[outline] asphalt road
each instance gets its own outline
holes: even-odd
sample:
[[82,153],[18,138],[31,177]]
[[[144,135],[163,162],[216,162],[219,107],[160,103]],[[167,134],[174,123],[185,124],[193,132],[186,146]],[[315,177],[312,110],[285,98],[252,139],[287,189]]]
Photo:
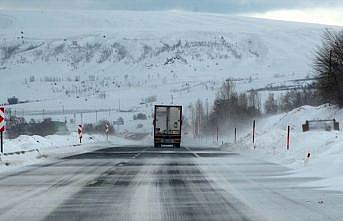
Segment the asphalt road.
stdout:
[[179,149],[155,149],[151,147],[110,147],[105,149],[83,154],[67,157],[48,164],[29,166],[17,172],[4,175],[0,177],[0,220],[66,220],[70,221],[77,220],[176,220],[233,220],[237,221],[260,220],[336,220],[342,220],[343,198],[341,193],[329,192],[298,186],[303,183],[317,178],[292,178],[284,175],[291,174],[290,170],[279,165],[252,158],[247,154],[241,155],[224,149],[214,148],[195,148],[183,147]]

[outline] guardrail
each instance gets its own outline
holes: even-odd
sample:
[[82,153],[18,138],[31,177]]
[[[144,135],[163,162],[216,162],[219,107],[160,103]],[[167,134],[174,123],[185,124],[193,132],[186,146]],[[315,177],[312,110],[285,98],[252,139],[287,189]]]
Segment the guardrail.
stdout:
[[40,153],[38,149],[29,149],[31,150],[26,150],[11,152],[3,153],[4,156],[17,155],[28,153],[32,152],[36,152]]

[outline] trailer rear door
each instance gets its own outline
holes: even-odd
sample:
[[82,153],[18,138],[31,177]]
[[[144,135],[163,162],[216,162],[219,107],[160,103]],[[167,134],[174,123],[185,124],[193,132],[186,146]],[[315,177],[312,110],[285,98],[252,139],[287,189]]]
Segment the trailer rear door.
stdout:
[[169,134],[181,134],[181,107],[169,107],[168,127],[168,130]]
[[162,106],[160,107],[156,107],[156,122],[155,129],[156,134],[167,134],[168,130],[167,126],[168,108],[166,107],[162,107]]

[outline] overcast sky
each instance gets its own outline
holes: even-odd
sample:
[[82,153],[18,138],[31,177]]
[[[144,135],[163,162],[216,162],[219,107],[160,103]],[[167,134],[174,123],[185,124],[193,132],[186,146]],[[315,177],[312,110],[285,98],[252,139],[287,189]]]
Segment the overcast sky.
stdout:
[[311,22],[338,25],[343,25],[343,0],[0,0],[0,8],[7,9],[70,9],[74,10],[78,9],[97,10],[101,9],[112,10],[178,10],[204,12],[216,13],[239,14],[258,17],[297,21]]

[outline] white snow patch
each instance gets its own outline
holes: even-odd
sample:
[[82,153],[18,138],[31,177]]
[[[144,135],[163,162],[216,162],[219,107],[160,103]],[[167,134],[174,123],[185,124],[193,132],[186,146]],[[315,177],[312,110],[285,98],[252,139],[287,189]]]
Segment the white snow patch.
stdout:
[[[343,191],[343,182],[342,173],[343,163],[342,159],[343,155],[343,135],[342,131],[325,131],[325,129],[311,130],[303,133],[301,125],[307,120],[325,120],[335,118],[342,127],[343,119],[343,110],[331,105],[322,105],[317,107],[305,106],[295,109],[290,112],[269,117],[257,121],[256,148],[254,151],[251,139],[251,133],[242,138],[240,144],[244,144],[242,150],[245,151],[247,150],[253,153],[258,157],[292,168],[294,173],[290,176],[309,177],[319,177],[324,178],[318,181],[312,181],[304,184],[305,186],[318,187],[330,190],[338,190]],[[290,149],[287,151],[286,139],[287,141],[287,126],[291,125],[290,142]],[[305,158],[309,152],[311,156],[307,164],[305,162]]]

